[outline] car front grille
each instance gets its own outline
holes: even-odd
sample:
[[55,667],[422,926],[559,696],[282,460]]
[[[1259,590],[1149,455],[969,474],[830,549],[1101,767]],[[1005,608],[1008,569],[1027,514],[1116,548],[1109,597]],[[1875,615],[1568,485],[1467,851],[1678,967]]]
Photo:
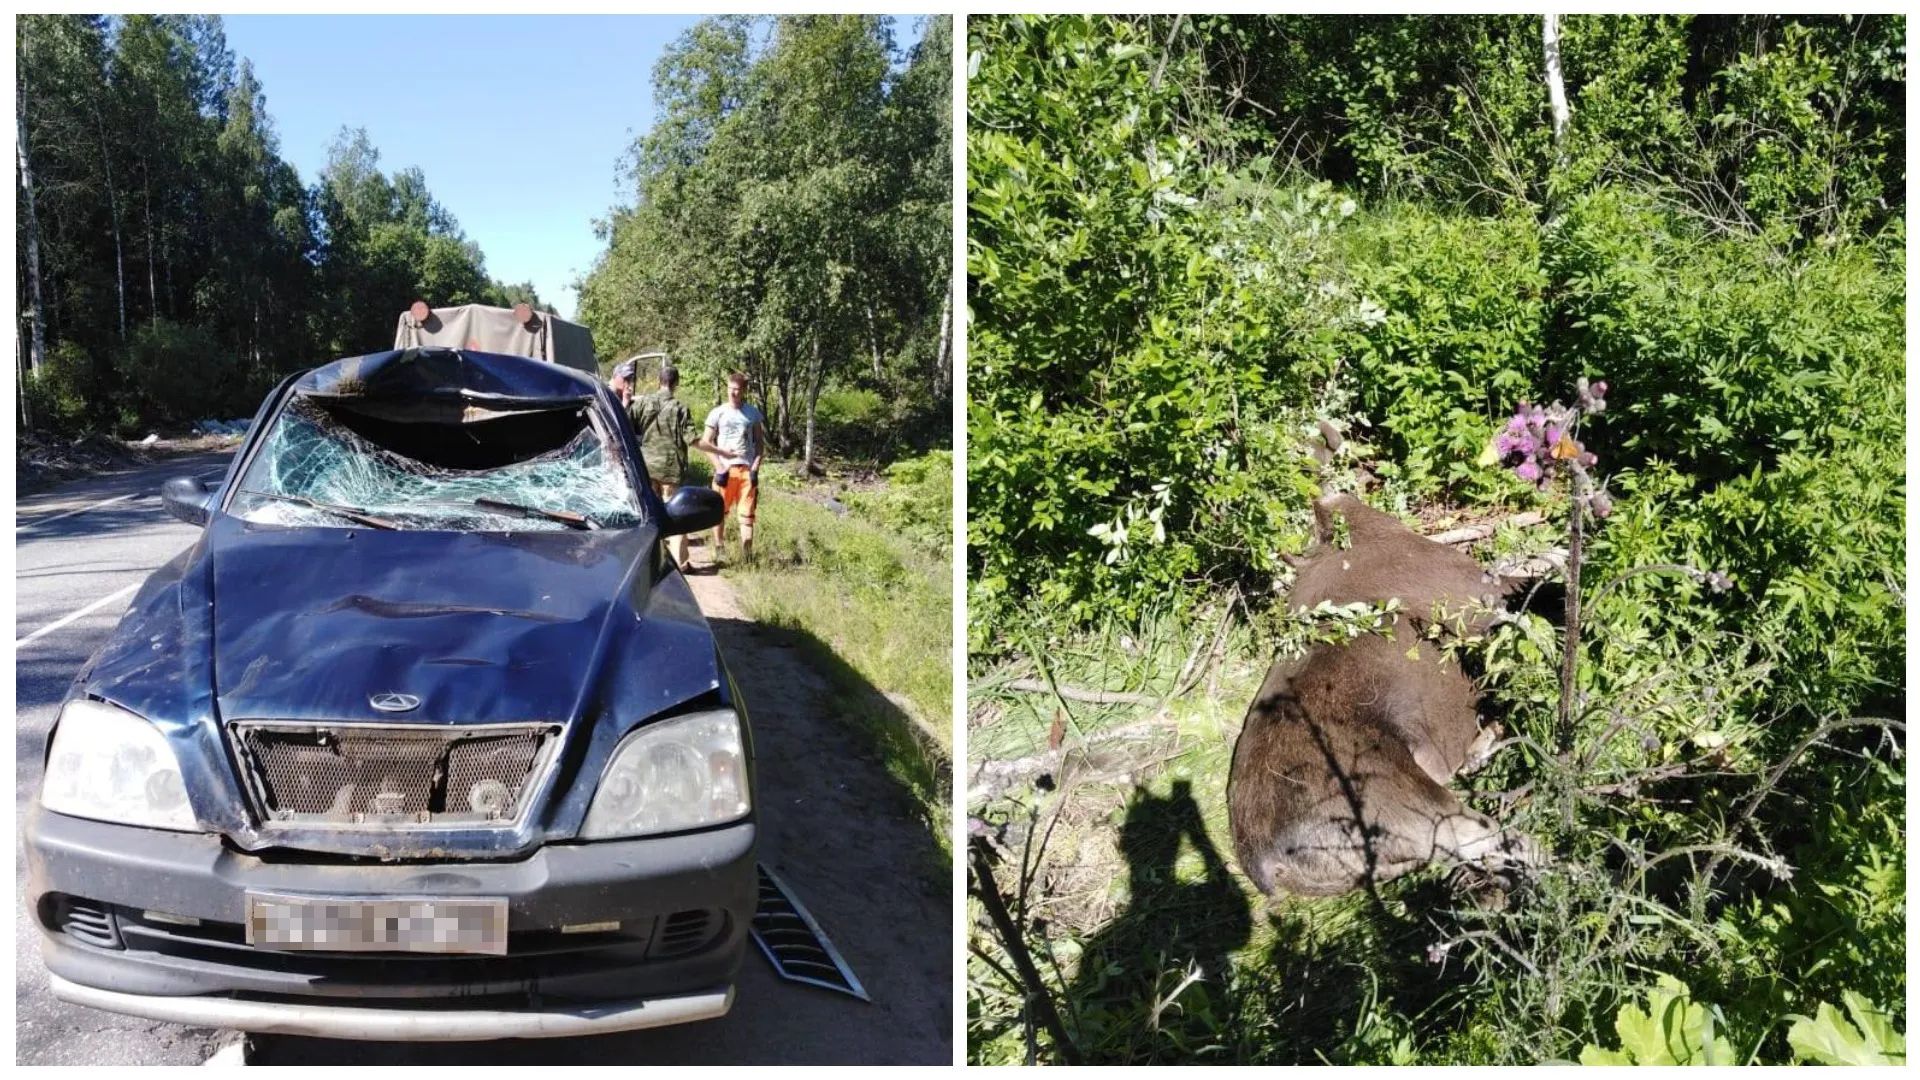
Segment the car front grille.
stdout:
[[263,822],[270,826],[351,826],[458,825],[473,828],[508,827],[522,815],[524,798],[536,791],[558,743],[556,725],[492,725],[452,728],[389,724],[315,725],[249,721],[233,724],[234,742]]

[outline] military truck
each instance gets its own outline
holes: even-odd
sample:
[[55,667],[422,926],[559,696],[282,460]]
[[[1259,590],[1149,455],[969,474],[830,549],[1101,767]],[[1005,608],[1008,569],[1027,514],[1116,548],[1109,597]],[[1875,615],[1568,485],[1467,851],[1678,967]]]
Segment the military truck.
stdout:
[[558,318],[550,312],[536,312],[523,302],[509,309],[478,304],[433,308],[418,300],[399,316],[393,348],[399,350],[435,345],[481,352],[522,356],[543,360],[598,376],[598,364],[590,331],[584,326]]

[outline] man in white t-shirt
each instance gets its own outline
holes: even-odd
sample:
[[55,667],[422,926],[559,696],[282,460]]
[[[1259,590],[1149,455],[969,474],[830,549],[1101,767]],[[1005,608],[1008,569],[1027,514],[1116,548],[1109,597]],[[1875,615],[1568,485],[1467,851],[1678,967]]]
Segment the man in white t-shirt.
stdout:
[[763,413],[744,400],[749,377],[737,370],[728,377],[728,401],[712,409],[705,421],[705,442],[718,447],[722,453],[714,458],[714,488],[722,493],[725,508],[722,521],[715,530],[713,558],[717,564],[724,548],[725,513],[733,513],[737,505],[743,561],[751,559],[753,530],[757,507],[758,472],[766,441]]

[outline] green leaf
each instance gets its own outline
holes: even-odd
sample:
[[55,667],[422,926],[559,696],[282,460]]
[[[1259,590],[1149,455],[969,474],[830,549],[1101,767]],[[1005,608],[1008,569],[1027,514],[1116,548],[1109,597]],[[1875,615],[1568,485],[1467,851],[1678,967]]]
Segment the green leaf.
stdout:
[[1849,1023],[1833,1005],[1824,1002],[1819,1005],[1814,1017],[1796,1016],[1787,1033],[1788,1043],[1800,1061],[1831,1065],[1901,1065],[1906,1061],[1904,1036],[1894,1031],[1886,1013],[1872,1007],[1862,996],[1852,991],[1844,991],[1843,998],[1854,1023]]

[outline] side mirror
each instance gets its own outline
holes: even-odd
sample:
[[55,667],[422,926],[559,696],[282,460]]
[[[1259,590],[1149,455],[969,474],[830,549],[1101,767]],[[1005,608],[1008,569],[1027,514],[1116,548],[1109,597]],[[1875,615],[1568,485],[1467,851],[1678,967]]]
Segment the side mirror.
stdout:
[[688,534],[717,527],[724,521],[724,503],[721,494],[706,485],[682,485],[665,504],[665,517],[660,530],[662,537]]
[[175,477],[165,482],[160,490],[164,507],[173,517],[190,524],[204,526],[210,517],[212,507],[220,491],[220,486],[210,487],[196,477]]

